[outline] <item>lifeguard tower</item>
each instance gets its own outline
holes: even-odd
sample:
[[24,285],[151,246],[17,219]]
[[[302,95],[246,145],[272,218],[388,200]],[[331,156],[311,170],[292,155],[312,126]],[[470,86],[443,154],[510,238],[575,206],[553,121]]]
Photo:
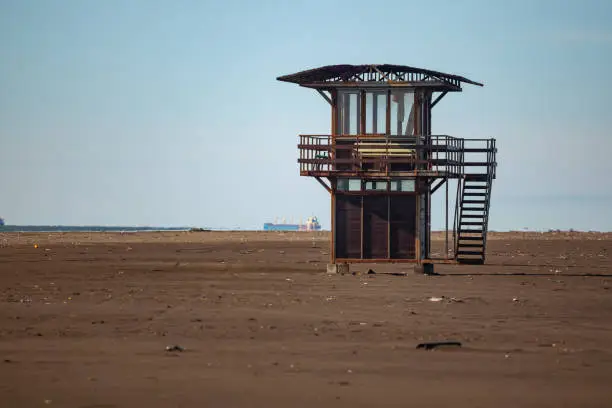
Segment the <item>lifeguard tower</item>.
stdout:
[[[299,135],[299,161],[301,175],[313,177],[331,194],[331,263],[328,270],[335,271],[352,263],[381,263],[398,262],[413,263],[423,272],[433,272],[434,263],[465,263],[482,264],[485,260],[491,189],[496,170],[496,154],[495,139],[471,139],[431,134],[432,110],[448,92],[462,92],[462,84],[483,85],[460,76],[406,66],[385,65],[332,65],[282,76],[276,79],[316,90],[331,105],[331,135]],[[446,190],[446,255],[431,258],[431,196],[443,186]],[[456,186],[452,232],[453,246],[449,249],[449,183],[452,179]]]

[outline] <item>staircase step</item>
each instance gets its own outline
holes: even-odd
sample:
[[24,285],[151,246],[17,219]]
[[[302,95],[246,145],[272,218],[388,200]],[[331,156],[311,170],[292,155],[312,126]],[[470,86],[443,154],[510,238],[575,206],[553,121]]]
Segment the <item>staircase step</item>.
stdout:
[[[489,200],[491,175],[487,173],[473,174],[465,174],[463,182],[460,206],[460,215],[458,220],[457,243],[457,250],[455,258],[458,263],[467,264],[483,264],[485,259],[486,227],[488,216],[488,208]],[[466,166],[473,166],[487,163],[478,163],[472,162]]]
[[457,261],[461,264],[481,265],[484,264],[484,258],[476,258],[478,259],[472,258],[457,258]]
[[467,167],[470,166],[486,167],[490,165],[490,163],[486,162],[466,161],[462,164]]
[[462,248],[480,248],[482,252],[483,246],[483,244],[481,243],[473,244],[475,243],[470,244],[466,243],[461,243],[459,244],[460,252]]
[[487,181],[489,176],[485,173],[486,174],[466,174],[465,176],[465,180],[474,181]]
[[478,256],[478,255],[482,256],[483,255],[483,251],[467,250],[459,250],[457,253],[458,256],[463,255],[473,255]]

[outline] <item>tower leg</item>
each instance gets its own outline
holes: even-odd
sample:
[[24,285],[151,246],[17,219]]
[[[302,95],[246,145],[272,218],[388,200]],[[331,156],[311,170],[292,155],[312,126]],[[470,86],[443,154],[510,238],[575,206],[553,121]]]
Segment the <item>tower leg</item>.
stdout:
[[416,274],[429,275],[435,275],[434,268],[434,264],[429,263],[426,263],[422,264],[418,264],[414,265],[414,273]]

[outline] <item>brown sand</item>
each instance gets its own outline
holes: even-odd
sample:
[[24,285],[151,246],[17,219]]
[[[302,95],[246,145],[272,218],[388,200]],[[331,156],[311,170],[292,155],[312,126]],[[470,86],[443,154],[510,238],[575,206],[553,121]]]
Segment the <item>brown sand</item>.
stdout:
[[[267,407],[385,406],[446,407],[612,407],[612,234],[491,234],[487,266],[437,266],[442,276],[394,275],[389,273],[411,271],[408,265],[375,266],[376,274],[363,274],[370,266],[352,265],[358,275],[328,276],[325,272],[329,248],[326,234],[296,233],[163,233],[125,234],[0,234],[0,406],[5,407]],[[427,351],[415,348],[419,342],[449,339],[462,342],[464,347]],[[184,352],[167,352],[164,347],[177,344],[185,348]],[[436,240],[437,252],[442,252],[443,243]]]

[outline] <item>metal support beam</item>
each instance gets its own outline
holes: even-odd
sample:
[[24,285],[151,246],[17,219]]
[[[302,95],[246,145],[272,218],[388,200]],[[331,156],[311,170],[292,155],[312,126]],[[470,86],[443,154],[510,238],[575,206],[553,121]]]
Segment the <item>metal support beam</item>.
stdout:
[[430,193],[432,194],[444,184],[445,184],[447,180],[445,177],[444,179],[440,179],[436,185],[432,187]]
[[449,226],[449,217],[448,213],[449,195],[449,186],[448,179],[444,179],[446,180],[445,185],[445,254],[444,258],[448,258],[449,252],[449,236],[448,232]]
[[431,103],[430,108],[433,108],[448,92],[449,91],[444,91]]
[[314,178],[326,189],[328,193],[330,193],[332,192],[331,187],[326,184],[321,178],[317,176],[317,177]]
[[332,101],[330,97],[321,90],[319,89],[317,89],[317,92],[331,105],[332,105]]

